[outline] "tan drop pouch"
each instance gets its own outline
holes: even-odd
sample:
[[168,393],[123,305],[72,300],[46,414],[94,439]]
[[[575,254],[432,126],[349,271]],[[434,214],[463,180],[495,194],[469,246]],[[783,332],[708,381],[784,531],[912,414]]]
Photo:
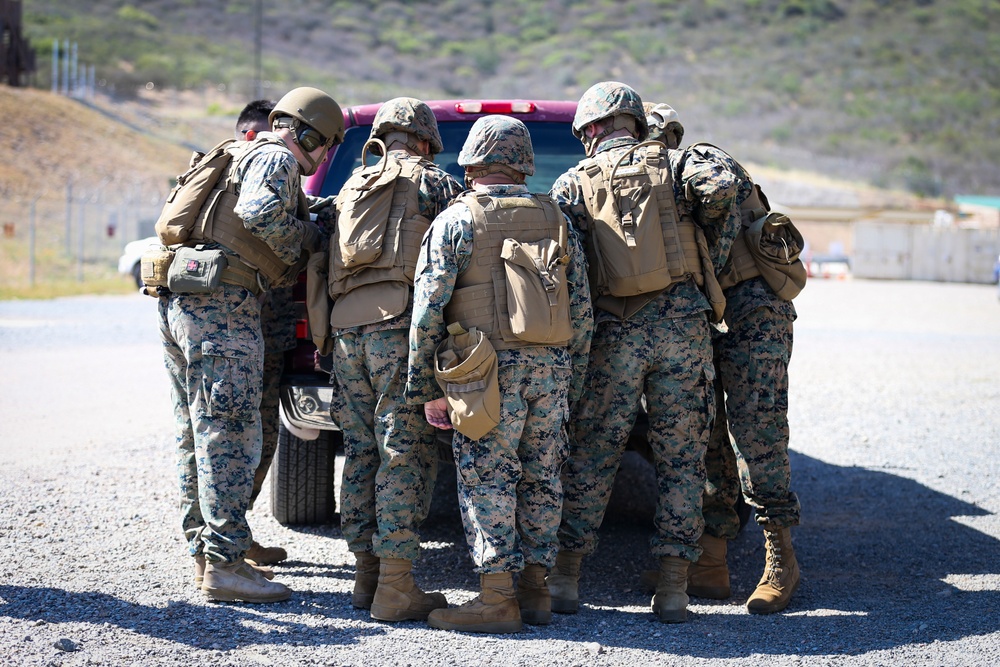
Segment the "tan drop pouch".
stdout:
[[450,335],[439,345],[435,353],[435,376],[448,402],[450,419],[454,428],[463,435],[477,441],[499,424],[500,410],[500,399],[497,355],[488,338],[475,327],[466,332],[457,322],[449,326]]

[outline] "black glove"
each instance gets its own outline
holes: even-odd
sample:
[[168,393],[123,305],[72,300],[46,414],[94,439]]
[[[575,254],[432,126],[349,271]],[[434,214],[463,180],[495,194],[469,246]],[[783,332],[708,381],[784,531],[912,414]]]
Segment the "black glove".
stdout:
[[323,235],[317,224],[309,220],[304,220],[303,227],[302,252],[309,255],[320,250]]

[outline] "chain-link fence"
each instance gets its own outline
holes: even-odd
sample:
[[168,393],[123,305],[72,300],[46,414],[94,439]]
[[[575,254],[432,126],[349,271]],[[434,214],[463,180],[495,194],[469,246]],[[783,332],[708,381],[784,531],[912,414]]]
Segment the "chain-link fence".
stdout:
[[141,182],[104,182],[96,185],[86,184],[81,180],[68,180],[61,185],[51,185],[32,194],[0,198],[0,221],[3,225],[0,240],[0,286],[11,288],[33,287],[38,284],[105,279],[115,274],[122,251],[127,243],[154,235],[153,227],[167,192],[167,184],[157,187]]

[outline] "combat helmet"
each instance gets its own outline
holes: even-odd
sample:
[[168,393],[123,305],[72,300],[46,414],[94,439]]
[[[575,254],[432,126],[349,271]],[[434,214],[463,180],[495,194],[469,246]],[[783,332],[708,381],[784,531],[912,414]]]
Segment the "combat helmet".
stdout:
[[370,139],[381,138],[387,146],[396,141],[401,142],[420,153],[418,141],[427,141],[429,145],[429,156],[443,152],[443,145],[435,115],[429,106],[421,100],[410,97],[397,97],[386,102],[380,107],[373,121]]
[[533,149],[529,132],[524,123],[517,119],[502,115],[487,115],[475,121],[458,156],[458,164],[466,168],[466,185],[472,179],[499,172],[505,173],[518,183],[523,183],[526,176],[534,175]]
[[329,148],[343,141],[345,129],[342,110],[334,99],[319,89],[308,87],[298,87],[285,94],[277,103],[268,118],[272,128],[287,127],[291,129],[296,141],[306,153],[305,159],[309,162],[309,169],[305,175],[311,175],[322,160],[313,160],[308,154],[322,146]]
[[[585,92],[579,101],[572,125],[573,134],[585,145],[588,155],[592,155],[601,139],[617,129],[629,129],[640,141],[645,140],[648,134],[648,127],[642,101],[637,92],[626,84],[614,81],[606,81],[594,85]],[[606,118],[614,118],[614,123],[597,137],[589,138],[583,132],[583,127]]]
[[[684,128],[680,121],[677,112],[670,106],[666,104],[644,103],[649,134],[648,138],[665,144],[670,148],[678,148],[684,136]],[[672,134],[675,145],[671,145],[672,142],[668,134]]]

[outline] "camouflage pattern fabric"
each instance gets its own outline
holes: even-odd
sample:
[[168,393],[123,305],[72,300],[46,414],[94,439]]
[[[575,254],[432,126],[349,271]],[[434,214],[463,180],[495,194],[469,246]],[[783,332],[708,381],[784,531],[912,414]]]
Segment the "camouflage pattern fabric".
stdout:
[[[788,366],[792,353],[792,323],[796,317],[791,302],[778,299],[763,280],[755,278],[727,290],[727,322],[730,331],[717,340],[719,361],[717,369],[726,393],[726,411],[739,459],[744,496],[755,511],[759,525],[766,523],[782,528],[799,525],[801,512],[798,498],[791,490],[791,469],[788,456]],[[723,465],[720,470],[708,470],[709,477],[718,485],[733,484],[732,478],[723,483],[719,478],[733,474],[733,465]],[[735,294],[730,302],[729,293],[744,287],[742,294],[747,301],[762,301],[770,293],[770,303],[752,309]],[[728,312],[731,307],[746,313],[738,319],[731,319]]]
[[[707,478],[704,511],[707,533],[732,540],[740,530],[735,506],[740,488],[756,513],[758,523],[771,523],[779,527],[798,525],[800,518],[799,500],[790,489],[789,440],[787,413],[788,391],[788,366],[792,349],[792,324],[796,316],[792,302],[779,299],[762,278],[756,277],[727,289],[725,320],[729,332],[716,335],[714,340],[716,372],[726,399],[719,398],[717,420],[706,457]],[[704,227],[715,269],[719,272],[728,260],[730,248],[741,226],[739,207],[752,192],[752,179],[727,152],[712,146],[698,145],[684,151],[670,151],[670,159],[675,181],[684,191],[696,193],[695,219]],[[734,189],[736,198],[727,209],[718,193]],[[717,206],[710,203],[714,196],[720,202]]]
[[620,114],[626,114],[635,117],[641,138],[645,138],[648,132],[646,116],[641,98],[636,91],[627,85],[616,81],[605,81],[591,86],[580,98],[572,125],[574,131],[578,136],[584,126]]
[[528,129],[521,121],[502,115],[483,116],[474,123],[456,161],[462,166],[476,166],[503,165],[527,176],[534,175],[534,153]]
[[732,157],[723,151],[706,145],[699,145],[688,149],[667,151],[676,193],[681,191],[688,200],[694,219],[705,232],[714,269],[717,275],[728,261],[731,248],[740,230],[741,222],[739,206],[751,194],[753,185],[747,174]]
[[[714,370],[711,360],[710,332],[707,318],[708,302],[691,279],[670,286],[624,323],[610,312],[595,311],[595,328],[583,397],[573,408],[570,423],[570,458],[562,474],[565,498],[559,536],[561,549],[591,554],[597,545],[597,530],[603,520],[615,476],[644,392],[649,416],[649,443],[654,456],[659,491],[652,548],[654,556],[676,556],[695,561],[701,553],[697,541],[702,532],[701,499],[705,478],[704,459],[714,413]],[[593,224],[576,168],[556,179],[551,195],[582,231],[584,243]],[[600,143],[594,157],[615,161],[637,141],[631,137],[616,137]],[[643,148],[631,155],[632,164],[642,159]],[[675,183],[675,198],[683,196]]]
[[306,223],[295,217],[299,203],[300,171],[298,163],[290,151],[282,145],[265,144],[243,163],[239,179],[241,184],[238,202],[234,210],[249,231],[265,242],[285,264],[291,266],[300,258]]
[[173,295],[159,300],[159,325],[174,407],[178,453],[177,468],[180,482],[182,527],[192,555],[203,553],[210,562],[235,562],[252,543],[246,513],[261,452],[260,399],[263,349],[258,300],[243,288],[225,284],[210,294]]
[[[592,324],[589,289],[583,255],[575,231],[570,227],[568,279],[570,294],[570,312],[574,330],[569,347],[531,347],[497,351],[502,399],[500,425],[477,442],[456,434],[451,442],[458,472],[459,501],[470,551],[478,572],[489,573],[521,570],[525,563],[553,565],[557,547],[556,532],[562,497],[558,472],[567,452],[562,428],[567,418],[572,374],[586,367]],[[443,395],[433,375],[435,349],[447,335],[443,312],[452,295],[457,276],[468,267],[474,243],[471,211],[463,204],[456,204],[436,218],[424,239],[416,270],[413,316],[409,337],[409,358],[406,397],[411,405],[422,405]],[[493,185],[474,188],[495,197],[522,196],[529,193],[525,185]]]
[[[341,526],[351,552],[369,551],[378,556],[416,560],[419,550],[418,526],[426,516],[436,477],[436,430],[425,421],[422,406],[408,406],[404,398],[410,317],[409,309],[393,319],[352,328],[334,329],[333,380],[339,384],[344,404],[335,407],[334,416],[344,432],[345,464],[341,501]],[[432,221],[464,189],[455,178],[433,163],[425,162],[418,185],[419,212]],[[407,157],[406,151],[390,151],[401,159]]]
[[392,131],[401,131],[413,134],[420,140],[425,140],[429,142],[431,155],[443,152],[443,145],[436,118],[433,112],[425,102],[411,97],[398,97],[386,102],[379,108],[373,121],[370,137],[380,137]]
[[422,406],[408,406],[402,400],[408,352],[407,331],[398,329],[365,334],[343,333],[334,339],[335,372],[343,401],[334,414],[344,433],[345,458],[341,498],[341,524],[344,537],[352,552],[369,551],[378,556],[416,560],[419,552],[418,525],[426,518],[436,473],[435,429],[425,421]]

